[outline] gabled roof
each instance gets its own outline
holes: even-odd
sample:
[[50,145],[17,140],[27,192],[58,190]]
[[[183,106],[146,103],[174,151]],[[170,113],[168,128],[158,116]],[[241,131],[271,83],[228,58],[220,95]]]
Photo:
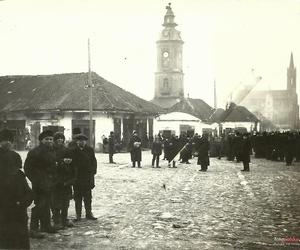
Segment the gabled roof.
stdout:
[[[56,110],[89,110],[89,90],[85,88],[87,81],[87,73],[67,73],[65,74],[43,75],[4,76],[0,78],[0,112],[23,111]],[[156,114],[162,109],[151,102],[146,101],[106,80],[93,72],[92,75],[92,80],[94,84],[93,93],[93,110],[104,111],[117,111],[133,113],[147,113]]]
[[202,120],[203,121],[208,121],[208,120],[214,109],[207,104],[203,100],[199,99],[186,98],[182,98],[180,102],[176,103],[175,105],[168,109],[168,112],[181,112],[190,114]]
[[225,110],[221,116],[220,119],[221,122],[255,122],[259,121],[256,116],[243,106],[238,106],[234,103],[231,103],[228,109]]
[[225,110],[221,108],[217,108],[219,109],[215,109],[212,113],[209,118],[209,122],[212,123],[216,123],[214,122],[218,123],[221,122],[221,119]]

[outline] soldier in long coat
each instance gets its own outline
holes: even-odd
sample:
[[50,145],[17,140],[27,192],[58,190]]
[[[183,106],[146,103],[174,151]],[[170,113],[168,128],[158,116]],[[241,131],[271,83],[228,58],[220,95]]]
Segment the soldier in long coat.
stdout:
[[157,135],[155,135],[155,139],[153,143],[152,144],[151,152],[153,156],[152,161],[152,167],[154,167],[154,164],[156,160],[156,167],[159,168],[160,168],[159,163],[159,158],[162,153],[162,143],[159,136]]
[[198,171],[207,171],[207,167],[210,165],[209,156],[209,151],[210,145],[206,134],[204,134],[198,141],[196,146],[197,148],[198,154],[198,158],[197,165],[200,165],[201,167],[202,168]]
[[67,148],[64,144],[65,138],[64,134],[58,132],[54,134],[54,148],[56,155],[56,159],[57,163],[56,170],[57,181],[53,191],[52,200],[52,208],[54,225],[58,228],[70,227],[74,225],[67,219],[68,215],[68,211],[70,199],[72,195],[72,186],[75,180],[75,172],[74,168],[72,164],[72,157],[71,150]]
[[178,137],[174,135],[172,135],[172,136],[169,143],[169,153],[167,157],[168,162],[168,166],[171,167],[171,161],[172,163],[172,167],[175,168],[176,168],[176,162],[175,158],[179,152],[181,148],[180,146],[180,142]]
[[137,163],[139,168],[141,168],[142,153],[141,152],[141,139],[142,138],[138,137],[137,131],[134,130],[133,133],[132,137],[130,138],[129,145],[128,145],[131,156],[132,166],[134,168],[137,161]]
[[0,207],[0,249],[30,249],[27,221],[28,221],[27,211],[27,207],[31,204],[33,199],[31,190],[27,182],[24,174],[20,169],[22,166],[22,161],[19,154],[11,150],[11,144],[13,140],[13,136],[10,131],[5,129],[0,132]]
[[31,210],[30,233],[31,237],[36,238],[41,238],[44,236],[39,233],[39,223],[40,221],[41,231],[43,232],[52,233],[56,233],[56,229],[51,226],[50,215],[50,211],[51,197],[56,180],[55,170],[56,168],[56,159],[55,152],[53,146],[53,131],[47,130],[42,132],[39,136],[40,145],[28,152],[24,165],[25,174],[32,183],[32,188],[34,196],[34,202],[35,206]]
[[97,218],[93,216],[92,209],[92,190],[95,186],[94,176],[97,172],[97,162],[93,148],[87,145],[87,138],[84,134],[79,134],[73,137],[77,144],[75,148],[73,148],[72,153],[72,164],[75,170],[74,194],[75,205],[76,215],[76,221],[80,221],[82,212],[82,199],[84,203],[86,215],[86,219],[92,220],[96,220]]
[[245,133],[242,138],[241,145],[240,154],[241,160],[243,163],[243,170],[241,171],[250,171],[249,166],[250,160],[250,156],[252,148],[251,146],[251,142],[248,136],[249,135]]

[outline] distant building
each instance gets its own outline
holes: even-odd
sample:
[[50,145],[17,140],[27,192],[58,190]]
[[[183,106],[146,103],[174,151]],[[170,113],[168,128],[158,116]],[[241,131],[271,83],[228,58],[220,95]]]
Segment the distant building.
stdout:
[[167,110],[165,114],[159,115],[154,121],[154,134],[160,133],[169,136],[172,134],[180,135],[180,134],[184,133],[192,137],[196,133],[201,134],[205,131],[213,128],[209,122],[209,118],[212,113],[215,110],[212,108],[201,99],[183,98],[179,102]]
[[[231,126],[233,128],[240,126],[245,126],[247,130],[254,129],[255,123],[257,119],[249,121],[248,117],[250,112],[248,111],[242,115],[238,115],[235,109],[231,109],[232,114],[220,109],[215,112],[217,103],[216,96],[216,87],[214,82],[214,100],[215,110],[201,99],[193,99],[188,97],[184,97],[184,89],[182,63],[182,52],[183,42],[179,31],[174,28],[178,25],[174,21],[175,16],[171,8],[171,3],[166,7],[167,11],[164,17],[163,29],[160,34],[160,38],[157,42],[157,71],[155,74],[155,93],[152,102],[160,106],[165,110],[164,114],[160,114],[154,121],[154,134],[161,133],[169,136],[173,134],[179,135],[183,133],[190,135],[196,133],[201,134],[205,132],[210,132],[219,133],[221,123],[227,128]],[[227,113],[226,117],[222,114]],[[222,116],[222,120],[218,119]]]
[[293,54],[291,54],[290,58],[290,62],[289,66],[287,70],[287,90],[278,90],[256,91],[251,91],[239,104],[243,105],[253,112],[259,112],[265,117],[273,123],[277,128],[282,129],[299,129],[299,110],[298,99],[296,89],[296,68],[294,67]]
[[212,114],[210,121],[219,123],[220,128],[220,132],[224,132],[227,130],[238,130],[250,132],[253,131],[260,131],[260,120],[244,106],[239,106],[234,103],[230,103],[226,110],[216,109],[216,113]]
[[157,70],[155,74],[155,89],[154,98],[152,102],[164,108],[168,108],[172,106],[179,101],[184,95],[183,77],[182,62],[182,48],[183,42],[180,35],[180,31],[176,30],[177,25],[174,21],[175,17],[170,4],[166,7],[167,11],[164,17],[164,24],[163,22],[164,29],[161,31],[159,40],[157,42]]
[[[20,76],[4,76],[0,77],[0,129],[5,127],[14,131],[16,139],[16,148],[20,150],[24,148],[27,140],[30,139],[33,146],[38,145],[38,136],[42,130],[47,128],[56,131],[63,131],[67,140],[71,140],[75,128],[80,129],[84,134],[89,135],[89,91],[84,88],[87,82],[87,73],[70,73],[68,74],[42,75],[32,76],[28,75]],[[130,93],[100,77],[96,73],[92,73],[93,87],[93,132],[94,136],[92,144],[95,146],[96,150],[100,150],[102,142],[103,136],[108,136],[111,131],[115,131],[116,139],[122,141],[126,146],[133,130],[137,130],[145,143],[153,133],[153,119],[157,115],[161,108]]]

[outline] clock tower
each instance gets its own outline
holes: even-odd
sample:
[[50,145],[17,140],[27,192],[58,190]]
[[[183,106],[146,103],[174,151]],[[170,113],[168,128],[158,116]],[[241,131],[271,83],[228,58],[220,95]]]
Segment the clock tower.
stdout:
[[157,42],[157,70],[155,74],[155,89],[154,98],[152,102],[163,107],[164,108],[168,108],[172,106],[176,103],[180,101],[180,99],[184,97],[183,79],[182,62],[182,46],[184,42],[182,40],[179,31],[174,28],[178,25],[174,21],[175,17],[171,7],[171,3],[169,3],[167,7],[166,6],[167,11],[164,17],[164,23],[161,25],[164,27],[160,34],[159,40]]

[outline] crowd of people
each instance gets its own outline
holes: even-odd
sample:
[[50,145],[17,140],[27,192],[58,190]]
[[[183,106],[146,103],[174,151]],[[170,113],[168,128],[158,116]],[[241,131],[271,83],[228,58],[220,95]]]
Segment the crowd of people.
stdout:
[[[76,216],[75,222],[80,221],[82,216],[82,202],[84,202],[86,220],[96,220],[92,212],[92,190],[95,186],[94,177],[97,171],[97,162],[93,148],[89,147],[87,143],[88,138],[84,135],[79,133],[74,136],[73,141],[66,146],[65,143],[65,136],[61,133],[54,133],[49,130],[43,131],[39,136],[39,145],[28,152],[24,165],[24,173],[22,170],[22,161],[20,155],[12,150],[13,136],[9,130],[4,129],[0,133],[0,245],[0,249],[30,249],[29,236],[33,238],[44,238],[46,233],[54,233],[65,228],[74,226],[73,222],[68,219],[68,212],[70,199],[74,197]],[[29,233],[27,223],[28,219],[27,214],[27,209],[34,201],[34,205],[31,210],[30,227]],[[26,180],[26,177],[31,181],[31,189]]]
[[[72,141],[66,145],[64,133],[54,133],[49,130],[43,131],[39,136],[39,145],[29,151],[24,163],[24,173],[22,169],[22,160],[19,154],[12,150],[13,136],[9,130],[5,129],[0,132],[0,249],[30,249],[29,236],[33,238],[44,238],[47,233],[55,233],[59,230],[72,226],[82,218],[82,203],[84,203],[86,220],[96,220],[92,212],[92,190],[95,186],[94,176],[97,172],[97,162],[93,148],[87,145],[88,138],[80,132],[75,134]],[[254,153],[254,157],[277,161],[285,161],[287,165],[291,165],[294,159],[300,162],[300,133],[296,132],[244,133],[236,132],[214,137],[208,134],[200,135],[196,134],[190,137],[185,134],[179,136],[173,135],[169,138],[156,134],[151,145],[151,152],[153,156],[151,164],[153,168],[160,168],[160,158],[163,153],[162,160],[166,160],[169,168],[176,168],[176,159],[187,165],[192,157],[197,157],[197,165],[201,166],[200,171],[207,171],[210,161],[210,152],[215,151],[215,156],[219,159],[226,157],[228,161],[243,162],[243,171],[249,171],[250,154]],[[133,168],[142,168],[142,140],[134,130],[128,145]],[[110,132],[108,142],[109,163],[114,164],[113,156],[115,152],[115,145],[114,132]],[[76,217],[74,221],[68,219],[69,202],[73,198],[75,202]],[[31,212],[29,232],[28,225],[27,208],[33,203],[34,202]],[[26,177],[31,181],[31,187],[27,182]]]

